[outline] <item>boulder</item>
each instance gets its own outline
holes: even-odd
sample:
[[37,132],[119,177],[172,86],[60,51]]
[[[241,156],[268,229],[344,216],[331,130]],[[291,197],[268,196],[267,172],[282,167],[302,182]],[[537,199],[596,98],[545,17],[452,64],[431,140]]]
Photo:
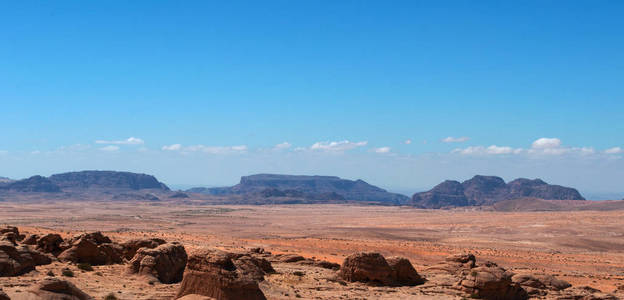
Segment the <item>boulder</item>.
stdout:
[[487,262],[484,265],[473,268],[460,280],[460,286],[463,291],[474,297],[491,300],[522,300],[528,298],[527,292],[518,285],[514,284],[511,279],[514,274],[498,266],[495,263]]
[[31,235],[26,236],[24,240],[23,239],[22,244],[31,245],[37,245],[37,242],[39,239],[40,238],[39,235],[35,234],[31,234]]
[[7,232],[5,233],[0,235],[0,241],[5,241],[10,243],[14,245],[17,245],[17,236],[15,233],[11,232]]
[[[58,234],[47,234],[36,240],[37,250],[47,253],[51,253],[55,255],[59,255],[66,247],[61,246],[64,241],[62,237]],[[30,239],[33,236],[29,236]]]
[[346,281],[372,283],[384,285],[394,285],[394,271],[381,254],[372,252],[369,253],[361,252],[350,255],[345,259],[339,271],[339,276]]
[[121,254],[122,250],[121,246],[110,243],[96,244],[93,239],[89,239],[88,237],[83,237],[78,240],[73,242],[70,248],[62,252],[58,257],[59,260],[68,262],[79,263],[87,263],[93,265],[105,265],[118,263],[122,262]]
[[141,239],[132,239],[125,242],[121,244],[123,248],[123,257],[128,260],[131,260],[135,255],[138,249],[143,248],[147,248],[152,249],[166,243],[163,239],[155,238],[145,238]]
[[2,288],[0,288],[0,300],[11,300],[6,293],[3,292]]
[[24,245],[20,246],[16,246],[6,241],[0,241],[0,277],[13,276],[18,276],[34,270],[37,265],[51,264],[51,259],[45,255]]
[[220,250],[202,249],[192,254],[189,258],[183,281],[177,294],[176,298],[181,298],[187,295],[194,294],[211,297],[221,300],[262,300],[266,299],[257,282],[264,278],[260,278],[264,271],[261,267],[264,263],[248,254],[240,254],[225,252]]
[[11,226],[3,226],[5,227],[0,227],[0,235],[2,235],[6,233],[11,232],[15,234],[17,236],[19,235],[19,231],[17,227]]
[[78,240],[85,239],[90,241],[98,245],[105,243],[112,243],[111,239],[100,232],[99,231],[97,232],[85,233],[78,235],[77,235],[70,239],[69,243],[72,244],[78,241]]
[[306,259],[302,256],[293,254],[285,254],[287,255],[283,255],[278,259],[282,262],[286,263],[290,263],[297,262],[305,260]]
[[129,273],[134,274],[139,274],[158,279],[161,283],[176,283],[181,281],[187,262],[187,254],[183,246],[176,242],[161,245],[153,249],[145,248],[140,248],[132,259],[129,264]]
[[27,291],[28,293],[36,296],[36,299],[47,300],[92,300],[93,298],[82,291],[70,282],[56,278],[52,278],[48,277],[40,281],[38,284]]
[[425,283],[424,282],[424,279],[420,276],[408,259],[400,257],[391,257],[386,260],[390,267],[393,269],[394,273],[393,275],[398,285],[405,286],[413,286]]
[[475,267],[476,263],[476,257],[472,254],[467,253],[463,254],[457,254],[446,257],[444,262],[437,264],[426,269],[429,272],[439,272],[451,274],[460,275]]
[[529,294],[534,295],[545,295],[547,294],[546,290],[558,291],[563,290],[571,286],[568,282],[558,279],[551,275],[541,274],[517,274],[512,277],[512,282],[519,285],[525,289]]

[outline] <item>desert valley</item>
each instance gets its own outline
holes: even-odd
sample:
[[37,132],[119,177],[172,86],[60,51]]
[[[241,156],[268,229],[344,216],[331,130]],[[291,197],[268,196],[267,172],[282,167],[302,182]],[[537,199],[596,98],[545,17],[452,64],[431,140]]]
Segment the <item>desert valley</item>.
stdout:
[[9,299],[201,299],[208,297],[219,299],[459,299],[467,298],[502,299],[616,299],[624,297],[624,224],[622,201],[587,201],[573,188],[550,185],[540,180],[520,179],[507,183],[496,177],[478,176],[464,182],[447,181],[428,191],[410,197],[390,193],[360,180],[351,181],[329,176],[292,176],[263,174],[243,177],[238,185],[225,188],[195,188],[185,191],[172,191],[153,176],[121,172],[86,171],[0,182],[0,222],[4,227],[0,250],[0,287]]

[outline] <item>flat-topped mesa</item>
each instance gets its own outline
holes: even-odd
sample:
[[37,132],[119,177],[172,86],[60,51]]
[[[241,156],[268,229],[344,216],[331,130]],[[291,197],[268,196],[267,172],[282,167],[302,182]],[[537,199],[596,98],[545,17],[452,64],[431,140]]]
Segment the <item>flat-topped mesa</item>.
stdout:
[[550,200],[585,200],[582,196],[576,189],[557,185],[551,185],[540,179],[531,180],[522,178],[506,183],[501,177],[476,175],[472,178],[461,183],[454,181],[448,180],[436,186],[429,191],[414,194],[411,203],[414,206],[424,208],[434,208],[434,209],[446,207],[492,205],[495,203],[506,200],[528,197]]
[[364,201],[397,204],[408,202],[409,198],[403,195],[392,193],[378,187],[369,184],[362,180],[348,180],[333,176],[316,176],[294,175],[264,174],[257,174],[255,175],[245,176],[241,177],[240,183],[231,187],[209,188],[196,188],[188,190],[190,192],[196,192],[217,195],[226,195],[230,194],[243,195],[258,195],[262,197],[298,197],[316,200],[332,200],[339,201],[343,200],[352,201]]
[[164,184],[158,181],[154,176],[145,174],[127,172],[107,171],[80,171],[57,174],[48,177],[52,182],[56,184],[62,189],[86,189],[93,188],[116,189],[128,189],[132,190],[147,189],[155,189],[169,191],[169,188]]
[[10,182],[0,185],[0,190],[6,190],[14,192],[18,192],[47,193],[56,193],[61,192],[61,188],[56,184],[47,178],[42,176],[37,175],[24,179]]

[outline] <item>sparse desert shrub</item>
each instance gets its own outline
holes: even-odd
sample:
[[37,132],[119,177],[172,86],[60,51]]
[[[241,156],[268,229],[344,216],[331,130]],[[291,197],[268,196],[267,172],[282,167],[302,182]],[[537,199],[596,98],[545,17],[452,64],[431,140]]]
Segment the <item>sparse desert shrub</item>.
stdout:
[[88,271],[92,271],[94,270],[92,266],[88,263],[79,263],[78,265],[77,263],[77,268],[81,270]]
[[66,277],[74,277],[74,272],[72,270],[68,269],[63,269],[62,271],[62,275]]

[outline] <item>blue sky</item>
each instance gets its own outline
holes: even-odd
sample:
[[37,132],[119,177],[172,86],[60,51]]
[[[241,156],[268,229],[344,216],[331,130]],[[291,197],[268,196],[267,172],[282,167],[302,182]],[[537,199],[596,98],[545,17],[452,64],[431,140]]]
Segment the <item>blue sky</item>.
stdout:
[[541,177],[554,183],[574,185],[587,192],[623,195],[624,116],[624,3],[617,1],[248,1],[90,1],[17,1],[0,3],[0,176],[21,177],[78,169],[120,169],[153,173],[168,183],[215,185],[234,183],[240,176],[255,172],[319,173],[364,179],[387,188],[409,191],[430,187],[442,178],[465,179],[476,173],[490,173],[509,179],[522,176]]

